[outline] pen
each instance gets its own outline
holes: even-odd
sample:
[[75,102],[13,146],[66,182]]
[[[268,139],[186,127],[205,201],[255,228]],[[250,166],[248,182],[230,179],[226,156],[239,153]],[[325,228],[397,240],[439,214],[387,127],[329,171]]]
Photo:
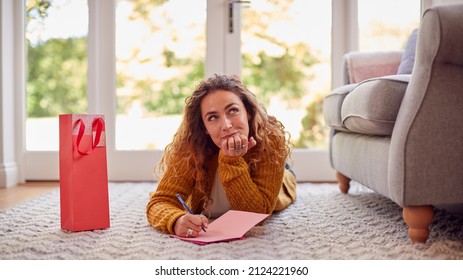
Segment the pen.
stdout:
[[[193,214],[190,208],[189,208],[185,202],[179,194],[176,195],[176,196],[183,206],[188,212],[188,213]],[[202,230],[205,232],[206,232],[206,231],[203,225],[201,225]]]

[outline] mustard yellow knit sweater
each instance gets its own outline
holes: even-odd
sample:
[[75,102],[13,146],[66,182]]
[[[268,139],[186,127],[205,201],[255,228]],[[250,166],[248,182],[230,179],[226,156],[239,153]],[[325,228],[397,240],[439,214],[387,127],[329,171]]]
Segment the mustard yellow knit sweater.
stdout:
[[[285,208],[296,198],[296,181],[292,174],[284,167],[285,163],[284,159],[278,159],[270,149],[263,153],[255,171],[250,174],[248,165],[249,159],[246,155],[242,157],[226,157],[220,152],[212,158],[208,165],[208,195],[210,196],[213,181],[217,168],[226,194],[232,209],[237,210],[271,214],[275,210],[281,210]],[[186,169],[187,163],[179,159],[174,166],[169,166],[159,183],[155,192],[151,195],[150,200],[146,208],[147,217],[150,225],[161,231],[174,234],[174,223],[181,216],[187,213],[175,195],[180,194],[186,201],[193,213],[199,214],[203,211],[202,206],[203,195],[195,187],[196,181],[194,171]]]

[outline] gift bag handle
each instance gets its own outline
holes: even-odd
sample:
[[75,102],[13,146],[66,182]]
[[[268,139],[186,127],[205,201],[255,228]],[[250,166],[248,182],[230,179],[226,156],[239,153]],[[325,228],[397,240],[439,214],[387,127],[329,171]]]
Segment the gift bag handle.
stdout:
[[92,143],[91,148],[89,151],[85,152],[86,151],[81,151],[80,147],[80,143],[85,131],[85,124],[81,118],[76,121],[76,125],[80,125],[77,137],[77,142],[76,144],[78,153],[82,155],[87,155],[91,153],[97,146],[100,141],[101,136],[103,129],[104,124],[104,120],[100,117],[99,118],[95,118],[92,122],[92,137],[93,135],[93,131],[96,131],[95,139],[93,142],[93,136],[92,139]]

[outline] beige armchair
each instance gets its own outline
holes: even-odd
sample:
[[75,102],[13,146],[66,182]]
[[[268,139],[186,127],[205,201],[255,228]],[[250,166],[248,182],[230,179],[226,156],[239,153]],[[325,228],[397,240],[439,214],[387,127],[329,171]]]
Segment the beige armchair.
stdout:
[[[338,88],[325,98],[323,107],[325,120],[332,130],[330,141],[330,158],[332,166],[336,171],[339,184],[342,192],[347,193],[351,179],[356,181],[393,201],[403,208],[403,217],[409,228],[409,236],[412,242],[426,242],[429,235],[429,227],[434,217],[434,208],[454,207],[463,203],[463,27],[463,5],[433,7],[425,12],[419,30],[416,48],[416,57],[411,75],[390,75],[378,77],[369,77],[365,80]],[[381,73],[377,70],[367,71],[363,69],[361,73]],[[397,65],[397,57],[389,59]],[[352,68],[345,72],[352,75]]]

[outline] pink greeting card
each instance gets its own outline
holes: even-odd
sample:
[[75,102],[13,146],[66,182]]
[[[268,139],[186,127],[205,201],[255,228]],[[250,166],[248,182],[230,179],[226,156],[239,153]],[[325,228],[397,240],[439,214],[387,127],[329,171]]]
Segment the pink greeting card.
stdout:
[[232,210],[230,210],[209,224],[206,232],[201,231],[197,237],[189,237],[189,238],[171,235],[171,236],[185,241],[203,245],[211,243],[235,240],[244,238],[246,232],[269,216],[269,214],[263,214],[251,212]]

